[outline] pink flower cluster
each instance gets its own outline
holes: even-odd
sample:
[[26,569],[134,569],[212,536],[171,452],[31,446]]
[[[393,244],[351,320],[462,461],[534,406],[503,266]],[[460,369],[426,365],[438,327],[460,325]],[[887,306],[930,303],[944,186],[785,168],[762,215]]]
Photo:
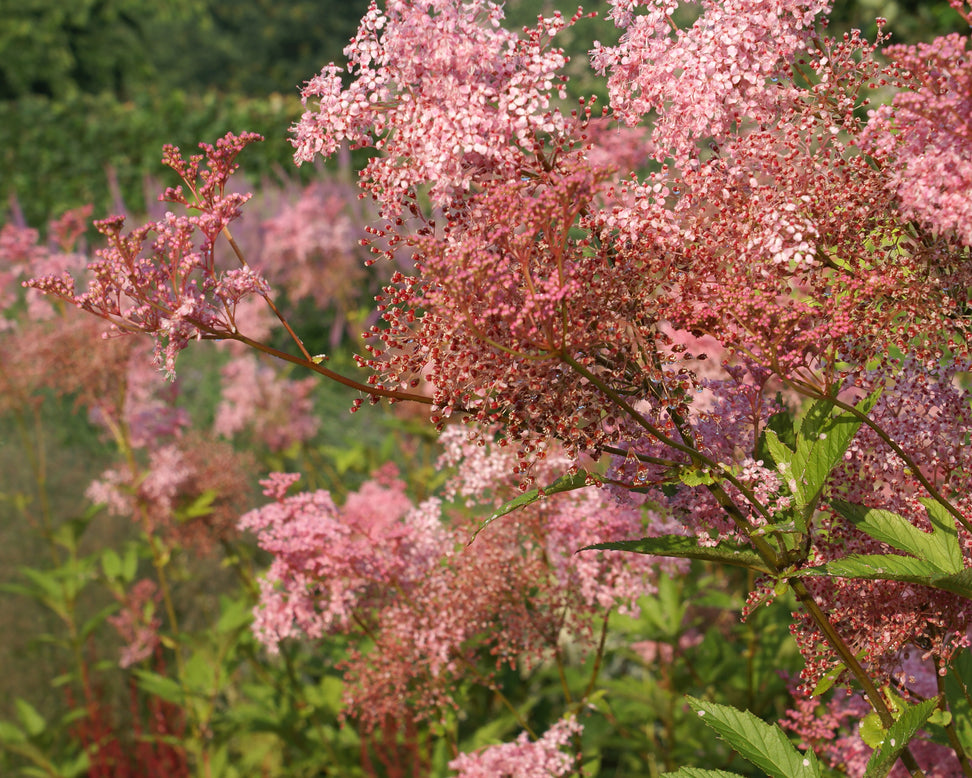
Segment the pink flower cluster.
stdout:
[[[872,111],[866,132],[867,149],[880,160],[890,188],[897,193],[904,213],[935,231],[953,236],[966,246],[972,245],[972,202],[967,194],[972,188],[972,55],[969,48],[969,36],[955,33],[916,46],[892,46],[885,50],[906,90],[896,95],[891,103]],[[967,2],[953,1],[952,5],[969,21],[971,13]]]
[[671,18],[683,4],[680,0],[613,0],[610,17],[625,31],[618,45],[608,48],[596,42],[591,61],[597,72],[609,74],[608,85],[614,114],[631,126],[641,123],[645,115],[656,112],[651,134],[661,157],[670,156],[683,162],[699,155],[695,143],[712,139],[719,144],[746,122],[766,124],[774,121],[793,94],[785,85],[795,55],[811,46],[815,18],[830,8],[828,0],[699,0],[700,14],[690,27],[678,28]]
[[263,482],[265,494],[276,502],[245,514],[238,523],[241,529],[257,532],[261,547],[275,555],[275,560],[261,582],[261,603],[256,612],[255,631],[272,651],[282,639],[302,633],[314,639],[333,629],[346,629],[353,624],[356,609],[389,587],[407,589],[426,574],[430,565],[442,554],[445,537],[426,521],[421,511],[416,511],[404,493],[404,484],[397,480],[385,485],[369,481],[340,511],[325,491],[286,496],[287,489],[299,479],[298,475],[275,474]]
[[[638,537],[645,532],[642,511],[618,504],[602,491],[582,491],[550,498],[502,519],[502,526],[488,527],[466,548],[477,523],[456,515],[447,520],[437,499],[412,507],[400,482],[384,473],[352,495],[338,508],[325,491],[285,496],[298,477],[277,474],[264,483],[267,494],[277,501],[244,516],[239,526],[257,533],[259,544],[275,558],[262,583],[255,630],[272,651],[281,640],[302,634],[313,639],[332,631],[367,636],[371,645],[354,648],[344,670],[348,711],[370,728],[387,716],[432,716],[453,705],[455,679],[469,677],[488,685],[494,668],[481,662],[486,654],[496,666],[527,667],[554,651],[565,633],[587,642],[593,616],[614,608],[635,612],[638,596],[652,592],[658,561],[647,557],[596,552],[574,553],[585,544]],[[461,460],[463,449],[475,448],[459,430],[446,436],[452,462]],[[515,495],[515,485],[509,482],[508,450],[489,454],[501,461],[507,484],[493,483],[492,487]],[[471,495],[476,485],[457,483],[454,488]],[[459,467],[458,481],[477,467]]]
[[156,614],[156,608],[161,600],[155,582],[150,579],[143,579],[134,584],[121,602],[122,608],[118,614],[108,617],[108,622],[115,628],[125,644],[122,649],[119,664],[123,669],[136,665],[152,656],[160,643],[158,632],[162,621]]
[[32,279],[29,286],[69,301],[80,308],[108,320],[117,331],[149,333],[156,339],[155,362],[170,376],[174,376],[176,355],[194,338],[228,337],[236,333],[235,310],[242,299],[253,294],[266,296],[271,289],[264,279],[246,266],[220,272],[215,264],[215,243],[218,236],[238,215],[248,196],[224,193],[227,181],[237,168],[236,157],[246,146],[262,137],[246,132],[239,137],[229,134],[214,146],[203,144],[208,167],[200,171],[201,154],[183,160],[177,148],[166,147],[163,161],[182,177],[189,191],[188,196],[181,186],[166,190],[163,199],[197,211],[199,215],[181,216],[169,212],[161,219],[141,226],[126,235],[123,231],[124,216],[96,221],[96,227],[105,237],[108,245],[97,252],[98,258],[87,267],[93,275],[85,291],[79,292],[71,275],[63,272]]
[[217,407],[213,429],[217,434],[230,438],[247,429],[273,452],[281,452],[298,443],[311,439],[318,429],[319,420],[314,414],[312,392],[317,383],[313,377],[297,380],[288,379],[278,368],[261,362],[255,354],[245,353],[235,357],[222,368],[223,389],[221,401]]
[[457,771],[456,778],[495,778],[502,775],[511,778],[555,778],[571,775],[576,767],[577,756],[563,752],[572,746],[572,740],[582,732],[582,726],[572,717],[557,722],[538,740],[530,742],[527,733],[522,733],[515,742],[488,747],[474,754],[462,754],[448,764],[450,768]]
[[549,39],[568,24],[558,13],[526,30],[523,38],[501,28],[502,6],[488,0],[432,0],[425,2],[390,0],[382,12],[373,1],[346,53],[351,84],[345,90],[339,68],[331,63],[305,85],[302,94],[303,103],[317,102],[316,110],[307,110],[293,129],[297,163],[333,154],[342,140],[349,140],[354,148],[373,146],[383,153],[371,159],[361,178],[390,212],[397,215],[411,190],[428,183],[437,202],[466,191],[484,177],[517,177],[533,155],[538,136],[564,132],[565,121],[550,100],[562,87],[563,77],[557,74],[567,60],[561,50],[549,47]]

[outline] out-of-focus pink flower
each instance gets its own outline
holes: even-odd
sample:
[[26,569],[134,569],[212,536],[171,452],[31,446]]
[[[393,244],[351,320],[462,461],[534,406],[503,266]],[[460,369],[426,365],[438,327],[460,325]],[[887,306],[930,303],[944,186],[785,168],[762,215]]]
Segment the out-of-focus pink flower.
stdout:
[[137,664],[152,656],[160,641],[158,631],[161,625],[161,620],[156,614],[156,607],[161,600],[161,596],[154,581],[147,579],[141,579],[130,589],[122,600],[120,612],[108,618],[108,622],[115,628],[125,644],[122,649],[119,663],[122,668],[127,668]]
[[527,734],[522,732],[515,742],[486,747],[475,754],[462,754],[448,764],[456,772],[457,778],[496,778],[501,775],[507,778],[556,778],[572,774],[577,764],[577,756],[564,751],[572,746],[572,739],[580,734],[583,728],[575,718],[567,718],[557,722],[538,740],[531,742]]
[[972,55],[969,48],[969,37],[953,33],[928,43],[887,47],[885,52],[895,66],[906,89],[896,95],[890,105],[885,105],[872,112],[865,134],[865,147],[880,160],[889,185],[896,193],[905,213],[937,232],[953,235],[966,246],[972,245],[972,151]]
[[297,443],[311,439],[318,429],[319,421],[314,415],[312,392],[318,381],[312,377],[294,381],[285,377],[278,367],[262,363],[255,354],[247,353],[235,357],[222,368],[223,389],[222,398],[217,408],[214,429],[216,433],[229,438],[246,429],[250,429],[255,437],[273,451],[282,451]]

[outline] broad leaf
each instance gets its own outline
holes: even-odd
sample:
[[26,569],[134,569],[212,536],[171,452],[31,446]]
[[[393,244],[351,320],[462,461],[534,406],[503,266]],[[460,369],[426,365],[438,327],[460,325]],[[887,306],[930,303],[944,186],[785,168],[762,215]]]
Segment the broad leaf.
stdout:
[[844,558],[832,561],[818,567],[798,571],[796,575],[830,575],[856,578],[894,580],[929,585],[939,571],[933,564],[912,557],[897,555],[850,555]]
[[931,498],[924,498],[920,500],[925,507],[930,522],[933,527],[933,534],[942,546],[944,555],[949,559],[952,572],[962,570],[964,566],[964,560],[961,548],[957,539],[956,520],[941,503]]
[[696,559],[737,566],[760,572],[771,574],[775,572],[751,546],[729,541],[723,541],[714,546],[702,546],[696,537],[677,535],[667,535],[636,540],[609,542],[594,544],[579,550],[613,550],[660,556]]
[[722,705],[688,697],[689,706],[698,713],[704,723],[715,731],[738,753],[773,778],[820,778],[821,771],[814,753],[801,754],[793,745],[778,725],[768,724],[749,712]]
[[779,438],[776,432],[770,428],[764,431],[764,439],[766,448],[769,454],[772,458],[778,470],[783,469],[790,471],[794,452],[785,445]]
[[934,527],[930,534],[916,527],[906,518],[893,512],[834,500],[831,504],[837,512],[869,536],[934,565],[939,573],[959,573],[963,568],[961,551],[958,544],[953,521],[950,532],[944,528]]
[[180,705],[185,704],[185,697],[181,687],[175,680],[154,672],[145,670],[135,670],[139,686],[147,693],[166,701]]
[[[797,499],[802,507],[812,506],[831,472],[843,459],[844,454],[863,422],[847,411],[836,411],[830,401],[820,400],[812,404],[802,421],[797,439],[797,445],[792,460],[792,473],[797,485]],[[856,408],[862,413],[870,412],[878,398],[880,392],[876,392],[857,404]]]
[[927,586],[952,592],[972,601],[972,567],[955,574],[944,574],[933,564],[913,557],[896,555],[851,555],[845,558],[833,561],[817,567],[796,571],[795,576],[814,576],[827,575],[874,580],[891,580]]
[[502,506],[488,518],[482,522],[469,542],[473,542],[480,532],[495,520],[516,510],[552,494],[580,489],[590,485],[597,477],[584,470],[580,470],[574,474],[566,474],[557,479],[554,483],[541,489],[533,489],[509,501]]
[[972,568],[966,568],[960,572],[950,575],[936,576],[934,580],[930,585],[959,595],[967,599],[972,600]]
[[739,774],[725,771],[691,767],[681,767],[677,771],[663,773],[659,778],[744,778]]
[[915,734],[925,723],[938,704],[937,697],[906,708],[889,729],[880,746],[872,755],[868,763],[865,774],[865,778],[884,778],[891,769],[901,753]]

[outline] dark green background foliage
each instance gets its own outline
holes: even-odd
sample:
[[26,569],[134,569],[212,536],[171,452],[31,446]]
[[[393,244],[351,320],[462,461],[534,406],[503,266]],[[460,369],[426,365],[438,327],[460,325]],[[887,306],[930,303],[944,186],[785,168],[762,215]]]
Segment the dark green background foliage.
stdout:
[[[97,217],[118,209],[118,195],[130,210],[143,210],[145,178],[165,175],[159,160],[163,143],[174,143],[189,151],[200,141],[212,142],[228,131],[255,131],[265,135],[268,141],[247,153],[245,170],[252,181],[281,168],[292,173],[292,148],[286,140],[288,126],[300,115],[297,87],[330,60],[343,61],[343,50],[367,6],[367,0],[321,0],[234,2],[223,0],[179,0],[162,3],[131,0],[0,0],[0,196],[5,207],[14,195],[28,223],[38,227],[65,210],[93,201]],[[109,170],[116,174],[121,189],[112,193]]]

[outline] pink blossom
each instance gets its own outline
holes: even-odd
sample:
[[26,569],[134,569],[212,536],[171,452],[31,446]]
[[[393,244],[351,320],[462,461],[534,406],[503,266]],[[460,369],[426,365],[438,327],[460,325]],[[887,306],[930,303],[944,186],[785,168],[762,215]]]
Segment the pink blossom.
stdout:
[[779,85],[796,53],[809,47],[815,16],[828,10],[831,3],[819,0],[732,0],[728,2],[700,1],[701,13],[690,27],[679,29],[672,21],[673,12],[682,4],[676,0],[621,0],[612,2],[611,18],[625,31],[618,46],[604,47],[595,42],[591,60],[596,70],[607,74],[613,112],[632,126],[653,110],[658,116],[651,133],[657,148],[681,161],[697,156],[695,141],[713,139],[719,144],[744,122],[765,123],[775,119],[785,101],[793,98],[790,90]]
[[885,105],[872,112],[865,135],[868,150],[881,160],[890,187],[899,196],[903,212],[937,232],[952,234],[963,244],[972,246],[972,205],[968,193],[972,187],[972,59],[969,52],[969,37],[955,33],[916,46],[891,46],[885,53],[903,73],[901,77],[905,90],[897,94],[890,105]]
[[384,207],[397,214],[411,188],[428,183],[437,202],[469,189],[473,181],[484,176],[515,176],[531,163],[536,136],[564,132],[565,120],[551,104],[551,95],[561,89],[564,78],[557,73],[567,61],[561,50],[550,47],[549,40],[567,24],[558,12],[525,31],[523,39],[501,27],[502,7],[488,0],[460,3],[455,0],[416,3],[409,0],[391,0],[382,13],[373,2],[362,21],[357,34],[345,51],[352,84],[343,89],[340,69],[331,63],[302,89],[303,103],[317,102],[316,110],[307,110],[294,128],[297,163],[312,161],[316,155],[330,156],[346,138],[355,147],[373,146],[384,153],[372,158],[362,176],[369,188],[382,195]]
[[314,415],[312,392],[318,382],[313,378],[290,380],[278,368],[262,362],[253,354],[247,353],[234,358],[222,368],[223,390],[222,398],[217,408],[214,429],[217,434],[232,437],[247,428],[272,451],[283,451],[295,444],[312,438],[318,429],[319,421]]
[[108,621],[117,631],[125,643],[122,649],[119,663],[122,668],[127,668],[137,664],[152,656],[160,641],[158,632],[162,621],[156,614],[156,607],[161,601],[161,596],[154,581],[147,579],[142,579],[133,585],[122,600],[122,609],[118,614],[108,617]]
[[429,548],[442,549],[435,537],[427,536],[438,531],[423,520],[412,524],[412,507],[399,480],[383,487],[369,482],[340,510],[325,491],[284,496],[288,483],[279,476],[264,483],[267,494],[277,501],[242,516],[239,527],[257,532],[261,546],[276,557],[261,584],[261,604],[256,611],[255,631],[272,651],[281,640],[302,633],[312,638],[349,626],[356,608],[368,606],[369,599],[387,585],[406,587],[421,578],[434,558]]
[[565,753],[563,749],[572,747],[572,739],[579,736],[583,728],[573,717],[557,721],[539,740],[531,742],[527,734],[522,732],[515,742],[488,747],[474,754],[462,754],[448,764],[450,768],[457,771],[457,778],[495,778],[502,775],[511,778],[553,778],[572,774],[576,765],[577,756]]
[[229,337],[237,332],[233,322],[235,307],[245,295],[266,295],[270,288],[260,276],[248,268],[220,272],[215,265],[215,241],[225,227],[237,218],[248,196],[224,193],[227,180],[237,168],[236,157],[245,146],[261,137],[249,132],[237,137],[229,133],[214,146],[203,144],[209,167],[200,171],[201,154],[183,160],[177,148],[166,147],[164,162],[182,176],[190,194],[186,195],[181,187],[167,189],[163,199],[195,209],[199,215],[180,216],[168,211],[159,221],[147,223],[127,234],[123,232],[124,217],[114,217],[94,223],[108,242],[88,268],[93,275],[84,293],[77,290],[74,279],[66,273],[51,274],[29,281],[31,287],[66,300],[109,321],[117,331],[150,333],[155,339],[155,361],[170,377],[174,376],[176,355],[193,339],[207,337]]

